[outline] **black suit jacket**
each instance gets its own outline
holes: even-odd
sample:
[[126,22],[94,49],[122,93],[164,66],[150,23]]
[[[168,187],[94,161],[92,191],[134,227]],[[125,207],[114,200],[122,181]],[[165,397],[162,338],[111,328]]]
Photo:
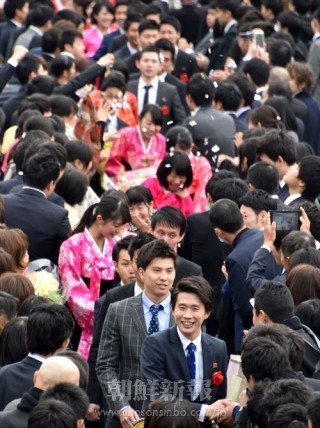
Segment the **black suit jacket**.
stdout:
[[175,59],[175,67],[173,73],[176,77],[186,83],[190,78],[193,74],[199,72],[199,69],[197,65],[196,61],[194,57],[179,49],[177,55]]
[[203,7],[197,2],[192,2],[192,4],[188,4],[184,5],[179,9],[172,9],[169,13],[174,16],[180,21],[181,25],[181,37],[185,38],[195,46],[199,40],[199,31],[201,27],[202,23]]
[[[183,108],[176,88],[170,84],[159,81],[156,101],[162,110],[163,114],[163,123],[161,133],[165,134],[169,127],[173,125],[178,125],[183,123],[186,118],[186,114]],[[133,93],[137,96],[138,90],[138,79],[133,81],[129,81],[127,88],[127,90]]]
[[114,37],[111,39],[109,47],[108,52],[113,53],[120,49],[127,41],[127,36],[124,34],[119,34],[119,35]]
[[130,57],[131,54],[128,48],[127,44],[126,44],[121,47],[121,48],[114,52],[115,57],[120,59],[125,60],[129,57]]
[[[227,381],[226,376],[227,364],[227,352],[225,343],[219,339],[215,338],[204,333],[201,334],[203,365],[203,390],[199,397],[196,401],[192,401],[189,386],[191,382],[185,353],[177,331],[176,326],[146,337],[142,345],[141,356],[141,372],[142,378],[148,385],[148,381],[155,382],[154,386],[160,388],[157,392],[161,394],[161,390],[164,380],[177,383],[179,386],[179,394],[183,390],[183,398],[190,401],[195,410],[199,411],[202,404],[210,404],[220,399],[225,398],[227,390]],[[211,379],[215,372],[221,372],[224,377],[222,383],[218,386],[212,385]]]
[[237,35],[237,26],[233,25],[226,34],[222,37],[216,40],[210,49],[211,54],[208,55],[210,60],[209,65],[209,70],[214,69],[223,69],[225,62],[230,50],[233,41]]
[[13,400],[19,398],[33,386],[33,376],[35,371],[39,370],[42,363],[34,358],[27,356],[20,362],[4,366],[0,370],[0,411],[2,411],[7,404]]
[[182,244],[182,250],[181,254],[186,258],[201,266],[204,278],[214,287],[221,286],[224,282],[224,277],[221,271],[221,267],[223,263],[223,244],[218,239],[212,228],[209,218],[209,211],[203,213],[193,214],[187,218],[187,225],[185,235]]
[[7,21],[0,24],[0,54],[2,55],[3,59],[6,59],[7,50],[10,38],[14,31],[18,29],[18,27],[10,20]]
[[175,76],[172,74],[167,73],[165,78],[165,82],[174,86],[175,86],[178,92],[182,105],[184,108],[186,115],[190,115],[190,111],[186,101],[186,84],[180,80]]
[[5,195],[4,199],[6,222],[7,227],[22,229],[29,239],[29,255],[31,261],[42,258],[47,258],[57,264],[58,260],[59,250],[61,243],[67,238],[70,231],[70,226],[68,218],[68,212],[63,208],[51,202],[42,194],[38,190],[24,188],[18,193]]

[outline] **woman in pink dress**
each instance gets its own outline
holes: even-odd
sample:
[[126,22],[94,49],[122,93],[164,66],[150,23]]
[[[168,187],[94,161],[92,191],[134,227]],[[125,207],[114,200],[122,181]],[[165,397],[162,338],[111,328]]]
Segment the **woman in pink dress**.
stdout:
[[120,130],[120,136],[118,140],[114,142],[110,155],[105,167],[105,172],[110,176],[117,176],[126,170],[131,169],[133,170],[152,166],[157,167],[166,154],[166,150],[165,137],[160,132],[163,118],[161,110],[157,105],[148,104],[144,107],[140,115],[138,126],[124,128]]
[[94,6],[92,10],[91,16],[92,28],[88,29],[83,32],[83,41],[86,48],[86,57],[89,58],[93,57],[96,52],[99,48],[102,42],[104,35],[112,32],[117,30],[117,25],[113,24],[114,18],[114,9],[112,5],[106,2],[98,1]]
[[154,200],[154,207],[157,209],[169,205],[180,209],[185,216],[186,217],[195,212],[194,209],[192,199],[188,192],[188,189],[192,183],[193,177],[190,161],[186,154],[180,152],[176,152],[166,156],[160,164],[157,171],[157,178],[148,178],[142,185],[150,189]]
[[100,287],[104,281],[113,281],[115,272],[112,256],[112,250],[115,244],[115,238],[119,233],[123,225],[131,220],[128,207],[120,198],[112,196],[103,196],[100,202],[89,207],[85,212],[78,227],[74,231],[72,236],[61,245],[59,259],[59,274],[69,307],[78,325],[78,334],[80,326],[81,334],[78,351],[87,360],[92,338],[94,302],[100,297]]
[[192,152],[192,148],[194,144],[192,136],[189,130],[181,125],[170,128],[166,135],[166,140],[167,152],[176,151],[180,151],[187,154],[190,160],[193,174],[193,180],[191,185],[188,189],[188,192],[191,196],[193,200],[194,212],[197,213],[203,212],[207,210],[207,200],[205,190],[206,186],[212,175],[212,169],[208,160],[203,156],[194,155]]

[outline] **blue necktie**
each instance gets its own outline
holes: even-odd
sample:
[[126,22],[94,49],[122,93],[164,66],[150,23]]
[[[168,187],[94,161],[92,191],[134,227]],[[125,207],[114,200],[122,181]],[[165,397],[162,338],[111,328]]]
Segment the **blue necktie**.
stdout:
[[150,312],[152,313],[152,317],[149,326],[148,331],[148,335],[150,335],[159,331],[159,327],[158,312],[161,310],[163,310],[163,306],[161,305],[152,305],[150,308]]
[[189,368],[190,379],[193,380],[195,379],[196,371],[196,365],[195,354],[196,346],[195,344],[191,342],[188,346],[187,349],[188,350],[186,360],[187,358],[188,370]]

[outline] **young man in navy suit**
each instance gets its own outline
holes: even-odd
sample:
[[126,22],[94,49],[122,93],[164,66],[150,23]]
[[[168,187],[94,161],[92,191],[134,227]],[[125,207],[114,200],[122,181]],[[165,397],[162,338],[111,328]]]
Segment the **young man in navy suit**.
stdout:
[[147,384],[147,400],[151,400],[164,393],[163,388],[180,399],[185,399],[189,400],[197,413],[200,422],[203,422],[203,426],[211,426],[211,421],[219,415],[223,408],[220,403],[212,404],[216,401],[225,397],[227,385],[226,379],[227,361],[227,352],[225,342],[208,335],[201,330],[204,323],[208,318],[212,309],[212,292],[211,287],[205,279],[197,276],[183,279],[173,288],[171,299],[172,311],[176,326],[147,337],[142,344],[141,355],[141,370],[142,380]]

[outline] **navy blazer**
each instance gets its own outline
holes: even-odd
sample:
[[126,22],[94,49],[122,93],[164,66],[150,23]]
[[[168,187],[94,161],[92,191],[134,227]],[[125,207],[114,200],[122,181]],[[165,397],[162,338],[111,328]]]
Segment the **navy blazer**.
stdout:
[[[227,352],[225,343],[221,340],[208,335],[202,332],[201,342],[202,344],[203,366],[203,377],[204,383],[202,392],[195,402],[192,402],[189,386],[191,382],[185,353],[175,325],[174,327],[146,337],[142,345],[141,354],[141,370],[142,380],[148,383],[147,381],[156,382],[159,389],[157,392],[161,394],[162,381],[167,380],[171,382],[176,382],[185,399],[190,401],[195,409],[199,410],[202,404],[211,404],[217,400],[225,398],[227,390],[227,383],[226,374],[228,361],[227,360]],[[211,379],[214,373],[221,372],[224,378],[220,386],[216,386],[212,385]],[[147,398],[150,399],[150,391],[148,391]]]
[[7,365],[1,368],[0,373],[0,411],[2,411],[7,404],[14,400],[19,398],[33,386],[33,376],[35,371],[39,370],[42,363],[34,358],[27,356],[22,361],[12,364]]

